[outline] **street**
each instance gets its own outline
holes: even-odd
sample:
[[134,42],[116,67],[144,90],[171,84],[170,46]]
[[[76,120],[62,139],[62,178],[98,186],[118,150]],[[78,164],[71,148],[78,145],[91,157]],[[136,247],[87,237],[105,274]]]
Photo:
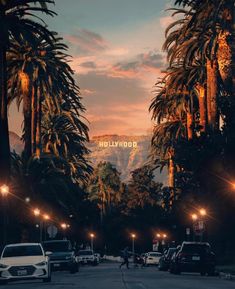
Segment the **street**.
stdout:
[[234,281],[222,280],[217,277],[202,277],[197,274],[189,274],[173,275],[166,272],[159,272],[156,267],[140,268],[132,268],[128,270],[124,268],[120,270],[117,263],[112,263],[110,264],[101,264],[96,267],[81,267],[80,272],[74,275],[66,272],[55,272],[52,276],[52,283],[44,284],[40,281],[25,281],[10,283],[7,285],[1,286],[1,288],[24,289],[36,288],[40,289],[45,287],[45,289],[68,289],[72,288],[85,289],[224,289],[222,288],[231,289],[235,287]]

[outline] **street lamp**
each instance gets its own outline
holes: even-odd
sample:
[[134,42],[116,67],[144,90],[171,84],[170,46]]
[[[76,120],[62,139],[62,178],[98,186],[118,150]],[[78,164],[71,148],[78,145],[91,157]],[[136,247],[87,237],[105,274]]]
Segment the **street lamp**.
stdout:
[[203,217],[207,215],[207,211],[203,208],[201,210],[200,208],[200,212],[199,210],[201,216],[203,216]]
[[94,248],[94,242],[95,234],[94,233],[90,233],[91,244],[91,248],[92,252]]
[[191,216],[193,221],[199,220],[198,219],[198,215],[196,214],[192,214]]
[[4,186],[3,184],[0,188],[0,190],[2,197],[6,197],[9,193],[9,187],[8,186],[4,184]]
[[135,255],[135,244],[136,234],[132,233],[131,235],[132,241],[132,249],[133,259],[133,263],[134,265]]
[[[41,244],[42,241],[42,237],[43,227],[43,223],[41,219],[39,222],[39,240]],[[38,217],[42,214],[41,213],[40,209],[36,208],[33,210],[33,213],[35,217]]]
[[48,214],[44,214],[43,217],[44,222],[42,222],[42,226],[44,226],[44,231],[45,241],[46,239],[46,229],[45,222],[50,220],[51,219],[49,215]]
[[7,197],[9,193],[9,186],[8,186],[5,184],[3,184],[0,188],[0,192],[3,199],[6,199],[6,200],[3,200],[3,243],[6,244],[7,242],[7,205],[6,201],[7,203]]

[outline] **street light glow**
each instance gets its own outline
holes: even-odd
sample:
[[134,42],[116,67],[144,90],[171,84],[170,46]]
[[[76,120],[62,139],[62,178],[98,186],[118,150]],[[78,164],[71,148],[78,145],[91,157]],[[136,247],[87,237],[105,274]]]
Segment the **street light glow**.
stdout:
[[196,221],[198,218],[199,217],[195,214],[191,214],[193,215],[191,216],[194,221]]
[[39,216],[40,214],[40,210],[37,208],[33,210],[33,212],[35,216]]
[[157,236],[159,239],[161,236],[161,234],[158,233]]
[[92,238],[96,237],[95,236],[94,233],[91,233],[90,236]]
[[200,215],[202,216],[206,216],[207,214],[206,210],[202,208],[201,210],[200,208]]
[[62,229],[67,229],[67,224],[66,223],[62,223],[61,226]]
[[165,234],[163,234],[163,238],[166,239],[167,237],[167,235]]
[[8,186],[4,184],[5,185],[3,185],[0,187],[0,191],[3,197],[7,196],[9,193],[9,187]]
[[43,217],[45,220],[50,220],[50,216],[46,214],[44,214]]
[[131,236],[134,240],[136,238],[136,234],[131,234]]

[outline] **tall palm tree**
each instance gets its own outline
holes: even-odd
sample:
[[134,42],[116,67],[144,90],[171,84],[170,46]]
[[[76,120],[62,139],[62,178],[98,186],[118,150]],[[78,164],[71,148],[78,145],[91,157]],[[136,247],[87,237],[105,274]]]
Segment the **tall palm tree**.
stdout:
[[[52,107],[60,107],[60,103],[62,102],[60,94],[64,91],[64,87],[74,85],[70,79],[71,69],[65,61],[67,56],[64,52],[67,48],[67,46],[60,42],[61,38],[55,38],[54,43],[48,43],[39,37],[36,42],[36,49],[31,47],[31,45],[26,41],[21,43],[14,41],[8,54],[9,72],[10,101],[17,99],[18,108],[23,100],[24,114],[24,130],[25,152],[28,158],[32,155],[40,156],[41,150],[41,125],[42,103],[46,101],[52,103],[48,108],[52,113]],[[59,72],[67,74],[66,83],[59,82]],[[22,94],[18,93],[22,90]]]
[[[36,34],[46,38],[49,42],[53,38],[52,34],[48,33],[48,29],[42,24],[32,19],[35,11],[41,12],[52,16],[56,14],[47,8],[47,4],[55,2],[51,0],[40,0],[36,1],[28,0],[23,0],[19,1],[13,0],[0,0],[0,23],[2,28],[2,32],[0,36],[0,112],[0,140],[1,138],[0,147],[0,176],[1,180],[9,178],[10,162],[9,134],[8,129],[7,106],[7,72],[6,53],[12,39],[20,39],[29,38],[32,45]],[[35,17],[39,17],[35,15]]]

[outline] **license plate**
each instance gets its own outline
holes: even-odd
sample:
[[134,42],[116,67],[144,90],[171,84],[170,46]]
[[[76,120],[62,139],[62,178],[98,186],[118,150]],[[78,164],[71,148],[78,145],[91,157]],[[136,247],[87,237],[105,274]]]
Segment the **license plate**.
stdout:
[[60,267],[60,264],[58,263],[54,263],[54,267]]
[[200,257],[198,256],[193,256],[192,259],[194,261],[200,261]]
[[23,276],[27,275],[27,270],[18,270],[17,273],[18,276]]

